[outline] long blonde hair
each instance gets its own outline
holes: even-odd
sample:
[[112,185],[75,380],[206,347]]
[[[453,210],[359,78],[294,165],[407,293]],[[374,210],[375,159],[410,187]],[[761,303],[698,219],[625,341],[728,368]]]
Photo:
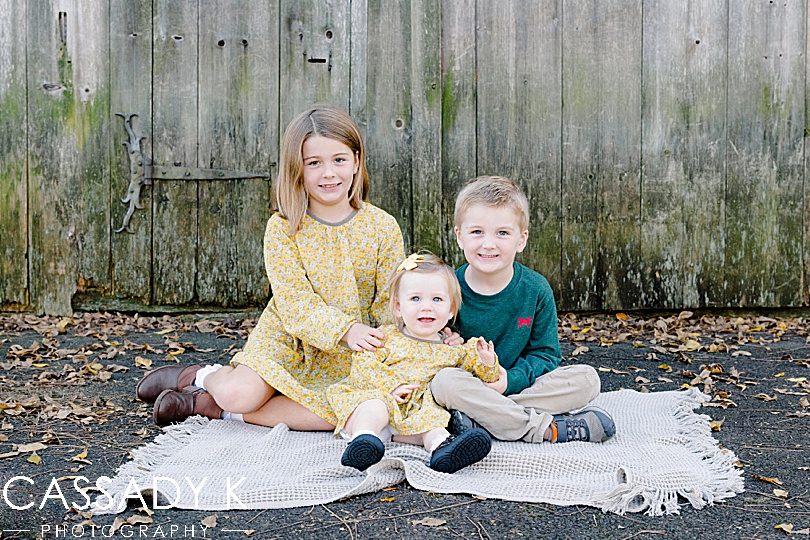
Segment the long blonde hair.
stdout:
[[345,111],[331,106],[315,105],[294,118],[287,127],[283,135],[281,151],[279,173],[274,186],[274,196],[275,208],[281,216],[288,220],[288,233],[291,237],[298,232],[302,220],[308,208],[308,195],[304,185],[302,148],[305,141],[312,136],[320,136],[338,141],[346,145],[353,153],[358,161],[358,168],[348,194],[350,205],[359,210],[367,199],[369,187],[368,175],[365,165],[365,152],[361,134],[355,122]]

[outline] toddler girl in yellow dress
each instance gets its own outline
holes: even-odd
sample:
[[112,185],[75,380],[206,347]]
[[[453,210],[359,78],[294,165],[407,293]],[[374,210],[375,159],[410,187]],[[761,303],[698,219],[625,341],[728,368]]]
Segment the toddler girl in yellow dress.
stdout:
[[441,332],[458,311],[461,301],[459,284],[452,269],[433,254],[413,255],[408,257],[391,276],[389,283],[389,306],[397,325],[384,326],[379,329],[388,337],[383,348],[353,354],[350,376],[327,388],[327,397],[337,419],[336,432],[352,438],[341,460],[341,464],[363,470],[381,460],[385,450],[380,434],[389,427],[394,441],[424,446],[431,454],[430,467],[440,472],[451,473],[483,459],[491,449],[491,438],[485,430],[477,428],[452,437],[446,429],[450,414],[434,403],[429,384],[435,374],[444,367],[462,367],[488,382],[495,382],[499,376],[499,368],[493,344],[480,337],[460,346],[443,345]]

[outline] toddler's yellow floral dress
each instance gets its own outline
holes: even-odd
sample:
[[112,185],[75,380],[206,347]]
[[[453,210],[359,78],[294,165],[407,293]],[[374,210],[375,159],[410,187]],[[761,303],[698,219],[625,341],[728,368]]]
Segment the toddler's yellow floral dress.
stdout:
[[[499,366],[497,360],[492,367],[483,362],[476,349],[477,338],[471,339],[464,345],[454,346],[412,338],[403,334],[392,324],[380,328],[387,336],[386,345],[375,352],[366,351],[354,354],[350,376],[327,389],[328,400],[338,418],[335,433],[339,434],[349,416],[362,402],[373,399],[379,399],[385,402],[389,411],[389,425],[394,433],[405,435],[415,435],[446,426],[449,420],[449,413],[434,402],[429,385],[434,375],[444,367],[460,367],[473,373],[486,382],[495,382],[499,376]],[[404,403],[398,404],[390,391],[403,384],[418,384],[419,388],[409,395]]]
[[404,257],[402,234],[396,220],[384,211],[365,202],[363,207],[343,222],[335,224],[324,223],[306,214],[297,235],[287,235],[288,221],[276,214],[269,219],[264,238],[264,259],[272,293],[272,297],[242,350],[231,361],[231,365],[244,364],[260,375],[269,385],[331,423],[337,422],[324,392],[328,386],[346,377],[350,371],[352,351],[339,345],[339,341],[352,324],[358,322],[374,327],[390,322],[387,282],[390,274]]

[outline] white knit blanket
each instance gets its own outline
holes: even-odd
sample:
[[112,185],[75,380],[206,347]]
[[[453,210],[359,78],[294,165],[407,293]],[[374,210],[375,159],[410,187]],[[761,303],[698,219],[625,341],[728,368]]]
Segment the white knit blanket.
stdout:
[[120,513],[131,503],[152,505],[155,492],[159,506],[202,510],[259,509],[308,506],[375,491],[407,480],[414,488],[444,493],[467,493],[487,498],[566,505],[584,504],[620,514],[643,511],[650,515],[677,514],[683,499],[697,509],[743,492],[743,476],[733,465],[737,457],[729,450],[719,448],[711,433],[709,417],[693,412],[709,397],[694,389],[643,394],[629,389],[601,394],[594,404],[613,415],[618,433],[606,443],[531,444],[520,442],[494,442],[492,451],[484,460],[453,474],[437,473],[428,467],[429,454],[419,447],[389,442],[384,459],[363,473],[340,465],[340,457],[347,443],[328,433],[295,432],[282,425],[272,429],[235,422],[211,421],[197,417],[167,428],[155,441],[134,451],[134,459],[121,467],[109,484],[99,483],[106,493],[94,501],[95,514]]

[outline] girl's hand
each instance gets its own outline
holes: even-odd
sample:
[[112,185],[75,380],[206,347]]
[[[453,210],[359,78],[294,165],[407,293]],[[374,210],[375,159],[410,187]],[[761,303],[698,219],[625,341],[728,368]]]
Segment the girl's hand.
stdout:
[[453,346],[460,345],[464,343],[464,341],[460,334],[451,330],[449,327],[445,327],[442,331],[442,334],[446,336],[442,343]]
[[499,366],[500,374],[499,379],[492,383],[483,382],[486,386],[496,391],[500,394],[504,393],[507,387],[507,373],[505,369],[501,366]]
[[386,337],[380,330],[371,327],[360,323],[354,323],[347,331],[339,342],[354,351],[375,351],[384,344]]
[[497,357],[495,353],[493,341],[486,342],[483,337],[479,337],[476,346],[477,351],[482,360],[488,365],[494,365]]
[[409,385],[401,385],[395,388],[391,393],[394,397],[397,403],[405,403],[407,397],[414,391],[419,388],[419,385],[411,384]]

